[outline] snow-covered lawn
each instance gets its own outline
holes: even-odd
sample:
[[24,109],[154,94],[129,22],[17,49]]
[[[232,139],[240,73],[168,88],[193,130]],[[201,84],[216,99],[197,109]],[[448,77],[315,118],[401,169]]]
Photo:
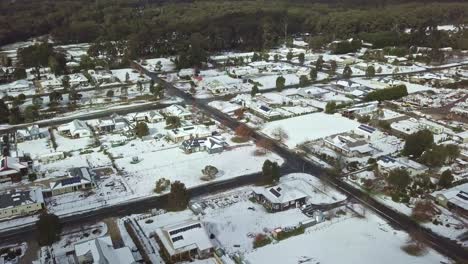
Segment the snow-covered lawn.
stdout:
[[149,59],[145,60],[147,64],[148,65],[141,65],[145,68],[150,71],[155,71],[155,67],[158,62],[160,62],[161,66],[162,66],[160,70],[163,72],[167,72],[172,71],[176,69],[176,65],[170,60],[173,58],[152,58],[154,59]]
[[207,183],[199,179],[202,175],[201,171],[205,166],[210,165],[214,166],[220,171],[216,180],[225,180],[231,178],[261,171],[264,160],[268,159],[282,163],[282,159],[275,154],[271,153],[264,156],[254,156],[254,151],[256,148],[253,144],[247,146],[239,147],[216,154],[208,154],[206,151],[189,154],[185,154],[180,148],[173,148],[158,150],[160,151],[139,153],[138,157],[141,161],[132,165],[132,156],[126,154],[124,158],[116,159],[116,165],[128,173],[126,180],[128,184],[134,191],[142,196],[152,194],[157,180],[163,177],[172,181],[178,180],[184,183],[187,187],[191,187],[205,183]]
[[83,149],[87,148],[91,143],[92,145],[92,138],[88,137],[78,138],[68,138],[61,135],[55,131],[54,130],[55,139],[58,146],[56,151],[61,151],[65,152]]
[[258,87],[261,90],[275,88],[276,86],[276,81],[279,76],[283,76],[285,79],[285,84],[286,86],[290,85],[294,85],[299,83],[299,77],[295,74],[286,74],[282,75],[270,75],[253,78],[251,79],[255,82],[258,82],[262,85]]
[[275,244],[270,245],[257,249],[246,255],[246,259],[253,264],[268,263],[274,260],[274,263],[290,264],[305,263],[323,264],[332,263],[407,263],[417,264],[436,263],[449,260],[429,248],[425,255],[417,257],[408,255],[400,247],[406,243],[408,236],[405,232],[395,230],[390,227],[386,222],[374,215],[368,214],[365,219],[357,218],[347,218],[343,217],[331,222],[325,222],[308,229],[305,234],[287,239]]
[[138,80],[142,81],[147,80],[149,80],[149,77],[142,75],[137,71],[133,69],[128,68],[126,69],[121,69],[111,70],[112,74],[118,78],[121,82],[125,82],[127,73],[128,73],[129,79],[128,81],[133,82],[137,82]]
[[307,141],[316,139],[344,132],[349,131],[357,127],[359,123],[355,121],[345,118],[339,115],[330,115],[323,113],[315,113],[306,115],[275,121],[267,123],[261,131],[274,139],[274,133],[277,128],[282,128],[287,133],[289,137],[284,143],[290,148],[294,148],[297,145]]

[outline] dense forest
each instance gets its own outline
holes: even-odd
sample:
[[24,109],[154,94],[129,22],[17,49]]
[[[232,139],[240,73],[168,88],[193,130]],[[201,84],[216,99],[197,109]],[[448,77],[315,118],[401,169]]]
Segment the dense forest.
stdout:
[[[434,47],[449,46],[457,48],[468,48],[468,34],[466,30],[450,36],[446,33],[435,30],[437,25],[446,24],[461,25],[468,22],[468,3],[453,1],[436,1],[422,0],[409,2],[401,0],[305,0],[245,1],[194,1],[116,0],[17,0],[15,1],[0,1],[0,45],[27,39],[31,37],[51,33],[57,43],[101,42],[125,40],[125,53],[131,57],[159,54],[172,54],[188,48],[188,43],[199,45],[208,51],[235,49],[248,49],[259,50],[277,45],[287,35],[306,32],[312,36],[309,40],[313,46],[318,46],[327,41],[352,37],[356,37],[374,43],[377,47],[421,45]],[[410,34],[402,34],[407,28],[412,30]]]

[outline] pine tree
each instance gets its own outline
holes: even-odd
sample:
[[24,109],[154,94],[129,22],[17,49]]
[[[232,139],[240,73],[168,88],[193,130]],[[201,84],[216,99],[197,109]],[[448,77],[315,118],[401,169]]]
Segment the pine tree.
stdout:
[[176,181],[171,184],[171,189],[169,194],[168,195],[168,209],[172,211],[180,211],[186,209],[189,201],[189,194],[186,188],[185,184],[179,181]]
[[252,87],[251,92],[251,96],[254,97],[258,92],[259,94],[259,90],[257,85],[256,84]]

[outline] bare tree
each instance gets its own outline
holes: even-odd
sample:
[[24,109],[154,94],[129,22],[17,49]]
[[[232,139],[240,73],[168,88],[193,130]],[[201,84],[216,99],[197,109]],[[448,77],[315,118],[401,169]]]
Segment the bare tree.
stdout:
[[273,137],[277,140],[282,143],[287,140],[289,139],[289,135],[287,133],[283,128],[279,127],[277,127],[272,133]]

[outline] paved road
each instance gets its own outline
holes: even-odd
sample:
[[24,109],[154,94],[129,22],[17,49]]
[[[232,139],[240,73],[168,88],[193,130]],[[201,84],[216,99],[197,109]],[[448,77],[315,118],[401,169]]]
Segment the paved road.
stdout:
[[[411,233],[418,233],[427,244],[439,252],[463,263],[468,261],[468,252],[457,244],[422,227],[408,217],[384,205],[360,190],[336,178],[329,177],[324,169],[293,151],[262,134],[254,132],[252,137],[256,140],[262,139],[270,141],[272,145],[272,150],[284,158],[287,164],[282,169],[282,174],[297,171],[305,172],[316,176],[334,187],[349,197],[361,203],[396,227]],[[141,213],[157,207],[162,207],[166,204],[167,195],[156,197],[151,197],[120,204],[76,215],[62,217],[60,221],[68,226],[81,225],[87,222],[97,222],[109,217],[117,217],[137,213]],[[176,95],[184,99],[186,103],[191,104],[196,103],[198,108],[206,113],[216,120],[233,129],[240,125],[238,121],[209,106],[205,102],[196,100],[192,96],[177,89],[170,84],[158,78],[154,73],[146,73],[157,82],[163,84],[169,94]],[[246,175],[224,181],[217,182],[195,187],[189,190],[192,197],[213,193],[255,183],[261,179],[261,173]],[[35,229],[32,224],[12,231],[0,231],[1,242],[6,243],[22,241],[27,237],[31,237]]]
[[[442,254],[464,263],[468,260],[468,251],[450,239],[441,236],[421,226],[409,217],[394,210],[378,201],[363,191],[337,178],[330,177],[324,169],[316,164],[308,160],[294,151],[264,135],[254,131],[252,137],[256,140],[262,139],[271,142],[272,150],[284,158],[289,165],[304,172],[314,175],[337,189],[347,196],[352,198],[359,202],[386,220],[396,228],[402,229],[411,234],[418,234],[424,241],[428,245]],[[197,108],[205,112],[213,118],[223,124],[233,129],[237,128],[241,123],[237,120],[230,117],[216,109],[209,106],[205,103],[197,100],[192,96],[181,91],[159,78],[156,74],[146,71],[146,74],[165,87],[166,90],[170,90],[175,94],[182,98],[189,104],[197,103]],[[133,66],[139,68],[138,64]]]
[[[133,214],[138,214],[147,212],[152,209],[157,208],[163,208],[167,203],[167,195],[161,195],[163,196],[144,197],[140,199],[114,205],[79,214],[61,217],[60,221],[68,227],[85,225],[87,223],[94,223],[110,217],[120,217]],[[262,173],[253,173],[222,181],[219,181],[198,186],[189,189],[189,193],[191,198],[237,188],[258,183],[262,181]],[[3,231],[0,230],[0,245],[5,244],[18,243],[30,239],[34,239],[35,226],[31,224],[13,230]],[[290,165],[284,164],[281,169],[281,174],[287,174],[296,171]]]

